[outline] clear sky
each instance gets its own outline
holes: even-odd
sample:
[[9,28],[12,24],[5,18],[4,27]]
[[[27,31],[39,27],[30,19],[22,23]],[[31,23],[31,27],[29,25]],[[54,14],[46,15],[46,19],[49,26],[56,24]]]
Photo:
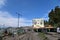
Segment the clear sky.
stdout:
[[[14,20],[16,18],[17,21],[17,15],[16,12],[20,13],[22,16],[20,17],[20,22],[21,20],[24,20],[24,22],[22,23],[22,25],[24,24],[25,26],[27,22],[27,24],[31,24],[31,22],[30,22],[33,18],[45,18],[48,19],[48,14],[50,10],[53,9],[55,6],[60,6],[60,0],[0,0],[0,16],[2,17],[0,19],[3,20],[4,22],[2,22],[2,24],[5,24],[6,23],[5,21],[7,20],[7,17],[9,19],[11,18],[11,20],[8,20],[8,22],[7,23],[10,22],[11,20]],[[3,19],[6,18],[6,20],[4,21]],[[9,23],[9,24],[12,24],[12,23]],[[7,16],[7,15],[9,15]],[[2,19],[2,18],[4,18]],[[2,16],[1,15],[2,15]],[[5,22],[5,23],[4,23]],[[1,23],[0,23],[1,24]],[[14,25],[15,25],[15,24]]]

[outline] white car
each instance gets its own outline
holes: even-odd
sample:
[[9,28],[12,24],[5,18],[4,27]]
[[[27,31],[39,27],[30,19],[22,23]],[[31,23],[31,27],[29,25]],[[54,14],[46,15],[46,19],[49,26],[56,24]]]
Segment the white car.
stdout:
[[57,28],[57,33],[60,33],[60,27]]

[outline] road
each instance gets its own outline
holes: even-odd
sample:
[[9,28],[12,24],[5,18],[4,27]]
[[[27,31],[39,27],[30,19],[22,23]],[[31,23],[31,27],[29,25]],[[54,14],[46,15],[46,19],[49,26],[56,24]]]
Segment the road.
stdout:
[[27,33],[20,36],[18,35],[13,36],[15,37],[7,36],[2,39],[4,40],[42,40],[38,37],[38,33],[32,32],[27,32]]
[[19,40],[40,40],[39,36],[38,38],[38,33],[32,32],[29,32],[27,33],[26,34],[22,39]]
[[[34,32],[26,32],[28,33],[18,36],[20,35],[15,35],[14,37],[10,36],[7,36],[2,39],[5,40],[41,40],[38,35],[38,33]],[[60,34],[59,35],[55,33],[51,32],[47,33],[49,34],[45,34],[46,38],[47,36],[49,40],[58,40],[58,37]]]
[[58,36],[60,36],[58,34],[53,32],[50,32],[44,36],[48,37],[49,40],[58,40]]

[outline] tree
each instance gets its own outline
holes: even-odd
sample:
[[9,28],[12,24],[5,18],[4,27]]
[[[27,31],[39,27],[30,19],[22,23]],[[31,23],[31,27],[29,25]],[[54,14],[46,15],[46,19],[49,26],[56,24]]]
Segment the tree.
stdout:
[[4,39],[2,38],[4,37],[0,36],[0,40]]
[[59,26],[60,26],[60,7],[58,6],[56,6],[55,9],[52,9],[48,16],[49,16],[49,24],[53,25],[55,27],[56,25],[56,27]]
[[44,20],[44,23],[45,27],[48,27],[49,23],[47,20]]

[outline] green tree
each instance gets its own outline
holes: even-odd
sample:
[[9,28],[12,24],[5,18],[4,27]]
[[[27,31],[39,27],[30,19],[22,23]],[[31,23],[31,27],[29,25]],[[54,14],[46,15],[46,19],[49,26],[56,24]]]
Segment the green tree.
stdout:
[[58,6],[56,6],[55,9],[52,9],[48,16],[49,16],[49,24],[53,25],[54,27],[58,27],[59,26],[60,28],[60,7]]
[[44,20],[44,23],[45,27],[48,27],[49,23],[47,20]]

